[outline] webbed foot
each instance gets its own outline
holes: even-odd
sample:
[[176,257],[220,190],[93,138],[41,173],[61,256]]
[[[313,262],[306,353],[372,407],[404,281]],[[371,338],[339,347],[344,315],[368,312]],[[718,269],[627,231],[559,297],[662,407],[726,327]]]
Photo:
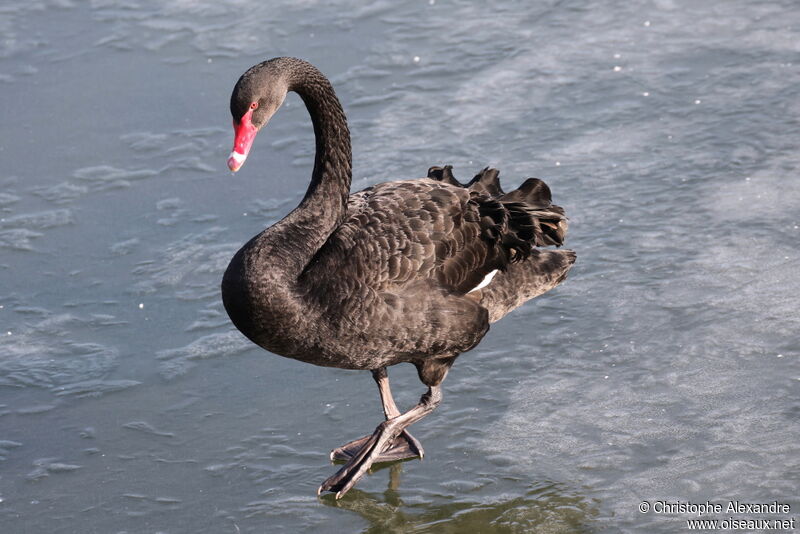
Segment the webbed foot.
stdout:
[[[391,444],[388,449],[377,456],[373,463],[389,462],[424,457],[424,450],[418,440],[410,434],[407,430],[403,430]],[[364,445],[373,436],[364,436],[331,451],[330,458],[333,461],[343,461],[347,462],[360,452]]]

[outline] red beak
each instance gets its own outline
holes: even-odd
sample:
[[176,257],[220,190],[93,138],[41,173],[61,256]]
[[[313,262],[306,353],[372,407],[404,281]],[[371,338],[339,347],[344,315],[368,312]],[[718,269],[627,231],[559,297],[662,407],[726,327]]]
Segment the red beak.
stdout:
[[231,171],[235,172],[239,170],[245,161],[252,145],[258,130],[251,122],[252,118],[253,109],[249,109],[240,120],[238,124],[234,121],[234,131],[235,135],[233,151],[231,153],[228,160],[228,166]]

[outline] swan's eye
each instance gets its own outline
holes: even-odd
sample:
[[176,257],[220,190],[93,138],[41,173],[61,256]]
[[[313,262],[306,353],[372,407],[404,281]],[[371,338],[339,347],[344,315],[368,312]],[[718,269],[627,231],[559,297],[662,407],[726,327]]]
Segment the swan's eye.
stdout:
[[254,109],[258,108],[259,105],[258,102],[252,102],[250,105],[250,109]]

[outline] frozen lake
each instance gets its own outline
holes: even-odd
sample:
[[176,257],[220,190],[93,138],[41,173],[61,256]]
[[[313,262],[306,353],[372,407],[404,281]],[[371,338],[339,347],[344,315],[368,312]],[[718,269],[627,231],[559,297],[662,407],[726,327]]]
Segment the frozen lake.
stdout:
[[[800,9],[796,2],[690,1],[398,2],[191,0],[5,0],[0,9],[0,519],[3,533],[442,532],[682,532],[692,514],[639,513],[641,501],[788,503],[795,518],[800,507],[800,276]],[[314,495],[318,484],[334,471],[328,450],[371,431],[383,416],[370,373],[319,368],[267,354],[234,331],[220,303],[219,282],[230,257],[245,241],[289,211],[303,197],[313,164],[313,132],[301,100],[293,94],[258,139],[244,169],[234,176],[225,167],[233,137],[228,101],[235,80],[250,65],[281,54],[309,59],[330,77],[349,117],[354,153],[354,190],[386,180],[422,177],[431,165],[451,164],[462,181],[487,165],[498,167],[507,191],[531,175],[545,179],[572,220],[567,243],[579,256],[568,282],[496,323],[479,348],[460,357],[444,384],[444,402],[412,431],[426,448],[426,458],[375,471],[340,501]],[[410,364],[389,369],[398,404],[410,407],[424,390]]]

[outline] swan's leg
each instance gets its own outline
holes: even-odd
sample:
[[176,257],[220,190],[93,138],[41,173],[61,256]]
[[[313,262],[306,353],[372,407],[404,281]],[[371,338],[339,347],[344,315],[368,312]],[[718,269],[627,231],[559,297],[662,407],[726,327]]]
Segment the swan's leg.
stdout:
[[[424,450],[419,441],[404,429],[394,441],[391,445],[389,449],[380,455],[376,462],[399,460],[419,457],[421,460],[424,456]],[[373,371],[373,377],[378,385],[386,421],[402,415],[399,410],[394,401],[391,391],[388,378],[388,374],[385,367]]]
[[318,494],[324,491],[335,491],[337,499],[344,495],[367,471],[373,463],[375,463],[382,453],[390,448],[393,442],[407,427],[423,418],[436,408],[441,401],[442,396],[440,385],[430,386],[415,407],[404,413],[381,423],[366,441],[359,452],[355,455],[336,473],[325,481],[318,490]]
[[[419,441],[404,429],[391,446],[376,459],[375,463],[407,459],[419,457],[424,458],[424,451]],[[372,371],[372,375],[378,386],[386,420],[399,416],[400,412],[396,405],[391,392],[386,368],[383,367]],[[331,451],[330,456],[331,460],[339,460],[348,461],[358,453],[371,436],[368,435],[350,442],[338,448]]]
[[380,368],[372,371],[372,375],[378,386],[386,420],[399,416],[400,412],[393,398],[390,387],[388,378],[388,374],[385,367]]

